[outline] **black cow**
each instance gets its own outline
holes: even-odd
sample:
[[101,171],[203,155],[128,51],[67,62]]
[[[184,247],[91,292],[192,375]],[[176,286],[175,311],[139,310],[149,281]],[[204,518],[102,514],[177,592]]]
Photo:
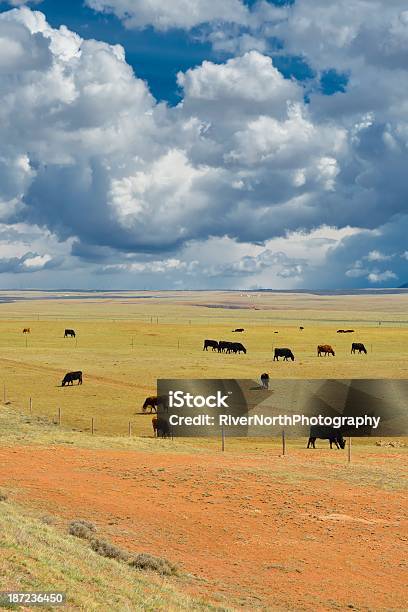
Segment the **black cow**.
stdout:
[[223,352],[228,351],[229,345],[232,343],[225,341],[219,341],[218,344],[218,352]]
[[354,333],[355,330],[351,329],[346,329],[348,330],[344,330],[344,333]]
[[152,418],[152,424],[155,436],[164,438],[166,437],[170,437],[170,428],[169,423],[166,419],[159,417],[156,416]]
[[146,412],[148,407],[150,408],[150,413],[155,412],[157,412],[158,400],[159,398],[156,396],[150,396],[146,398],[142,407],[142,412]]
[[211,347],[213,351],[216,351],[219,347],[218,342],[214,340],[205,339],[204,342],[203,350],[206,350],[207,352],[208,347]]
[[363,343],[354,343],[353,341],[352,345],[351,352],[353,355],[357,350],[360,355],[362,353],[367,354],[367,351]]
[[261,374],[260,378],[262,386],[265,389],[269,389],[269,377],[268,373],[265,373]]
[[346,333],[346,331],[342,329],[340,329],[336,331],[338,332],[336,333]]
[[243,332],[245,331],[244,328],[238,328],[234,330],[232,331],[234,332]]
[[64,338],[69,337],[76,337],[76,334],[74,330],[72,329],[65,329]]
[[289,348],[275,348],[274,352],[274,356],[273,360],[279,361],[279,357],[283,357],[283,360],[286,361],[290,358],[293,362],[295,358],[292,352]]
[[307,448],[316,448],[315,443],[317,438],[322,439],[328,439],[330,443],[330,448],[332,449],[334,443],[337,449],[344,449],[346,443],[339,429],[336,429],[330,426],[312,426],[310,430],[310,436],[308,441]]
[[228,346],[227,352],[240,353],[242,352],[246,354],[248,352],[247,351],[243,344],[239,343],[229,343],[229,348]]
[[302,327],[301,325],[299,328],[300,331],[303,331],[304,329],[303,325]]
[[82,384],[82,371],[76,371],[74,372],[68,372],[64,377],[62,381],[61,386],[69,385],[73,385],[73,381],[77,380],[78,381],[78,385]]

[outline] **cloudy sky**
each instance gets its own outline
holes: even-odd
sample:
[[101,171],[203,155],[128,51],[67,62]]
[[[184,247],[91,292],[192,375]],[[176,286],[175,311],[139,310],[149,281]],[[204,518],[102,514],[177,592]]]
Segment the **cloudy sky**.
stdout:
[[297,0],[293,1],[195,0],[0,0],[0,288],[201,288],[319,288],[396,287],[408,281],[408,6],[406,0]]

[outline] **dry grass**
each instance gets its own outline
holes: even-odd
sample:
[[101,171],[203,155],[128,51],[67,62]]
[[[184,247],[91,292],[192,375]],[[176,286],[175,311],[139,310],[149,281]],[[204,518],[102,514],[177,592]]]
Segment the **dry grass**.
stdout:
[[88,521],[80,519],[79,520],[75,520],[71,522],[68,528],[68,532],[69,534],[82,539],[90,539],[95,536],[96,528],[94,524]]
[[119,561],[127,561],[129,558],[129,554],[125,551],[105,540],[100,538],[92,538],[90,542],[91,547],[95,552],[101,556]]
[[[157,378],[258,378],[261,371],[269,371],[271,377],[312,378],[371,377],[405,378],[408,374],[408,327],[391,324],[378,326],[378,320],[402,320],[407,314],[408,296],[334,296],[261,295],[257,302],[260,310],[251,310],[255,299],[243,297],[236,293],[167,294],[163,299],[130,300],[125,294],[119,299],[46,300],[0,304],[0,337],[2,380],[9,405],[28,414],[31,396],[33,414],[55,422],[60,408],[64,426],[89,433],[93,415],[97,435],[126,435],[131,420],[133,435],[152,436],[151,417],[139,414],[145,397],[155,392]],[[242,323],[246,330],[239,338],[249,350],[247,355],[224,355],[202,351],[203,338],[237,339],[231,330]],[[290,346],[297,357],[294,363],[272,363],[272,346]],[[81,386],[59,387],[65,371],[83,369],[85,383]],[[316,345],[322,342],[332,344],[336,350],[336,358],[317,358]],[[367,356],[350,355],[351,340],[364,342],[369,351]],[[73,327],[78,333],[77,340],[63,338],[64,327]],[[204,303],[215,303],[219,306],[239,306],[239,309],[205,308]],[[336,329],[353,327],[357,332],[349,335],[336,334]],[[22,326],[31,326],[32,333],[27,338],[22,335]],[[306,326],[302,333],[298,328],[299,324]]]
[[178,575],[178,569],[176,565],[170,562],[166,559],[161,557],[157,557],[147,553],[141,553],[129,562],[129,565],[134,568],[145,571],[152,571],[164,576]]
[[26,516],[16,505],[5,503],[0,514],[0,591],[12,590],[27,591],[52,591],[58,590],[67,593],[67,604],[63,609],[68,611],[79,610],[88,612],[95,610],[108,610],[112,612],[141,611],[222,610],[180,593],[175,585],[163,578],[140,572],[136,573],[127,565],[101,556],[91,549],[88,544],[60,533],[53,527],[49,526],[34,518]]

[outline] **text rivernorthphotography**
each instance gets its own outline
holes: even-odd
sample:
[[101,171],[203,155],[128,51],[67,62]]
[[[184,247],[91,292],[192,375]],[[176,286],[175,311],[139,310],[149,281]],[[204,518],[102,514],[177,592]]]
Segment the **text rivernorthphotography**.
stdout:
[[169,418],[169,422],[171,426],[177,426],[181,425],[190,426],[256,426],[267,427],[328,426],[338,429],[345,426],[357,429],[361,427],[370,427],[376,430],[382,417],[374,417],[367,415],[355,417],[345,417],[337,416],[333,417],[320,415],[310,417],[302,414],[269,416],[261,414],[248,416],[236,416],[229,414],[220,414],[217,416],[211,416],[208,414],[199,414],[195,416],[187,416],[172,414]]

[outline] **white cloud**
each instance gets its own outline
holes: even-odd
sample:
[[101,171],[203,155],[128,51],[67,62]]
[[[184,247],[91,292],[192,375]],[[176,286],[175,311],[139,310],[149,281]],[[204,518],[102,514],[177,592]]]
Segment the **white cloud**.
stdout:
[[203,23],[224,21],[242,24],[246,23],[248,19],[248,11],[244,4],[241,0],[224,0],[220,2],[208,2],[208,0],[173,0],[166,2],[162,0],[85,0],[87,5],[97,11],[114,14],[123,21],[126,27],[138,29],[151,25],[158,30],[167,30],[171,28],[178,28],[189,29]]
[[391,279],[398,279],[397,275],[393,272],[389,270],[387,270],[382,272],[376,271],[374,271],[368,274],[367,279],[372,283],[378,283],[390,280]]
[[48,263],[53,259],[48,253],[43,255],[36,255],[29,257],[25,258],[22,265],[26,268],[31,269],[40,269],[44,267]]
[[384,261],[388,260],[392,258],[392,255],[386,255],[377,250],[371,250],[365,258],[366,260],[370,262],[379,261]]
[[[0,14],[0,70],[5,77],[0,80],[0,220],[15,236],[0,243],[3,275],[11,269],[59,280],[53,269],[67,269],[76,262],[84,279],[93,282],[91,273],[103,270],[106,278],[164,277],[169,282],[201,284],[287,287],[322,284],[386,283],[396,277],[404,279],[408,187],[405,180],[408,136],[408,107],[400,92],[406,78],[383,64],[372,70],[373,55],[361,53],[360,63],[352,62],[351,90],[330,98],[315,92],[307,105],[301,83],[283,77],[270,58],[255,50],[219,63],[208,61],[177,76],[182,99],[174,109],[154,99],[145,82],[134,75],[121,46],[83,39],[65,27],[51,28],[42,13],[23,8]],[[340,59],[368,25],[348,23],[352,15],[348,11],[340,38],[330,42],[336,67],[342,67]],[[261,5],[249,17],[254,29],[261,24],[261,8],[277,26],[285,13],[299,26],[294,9],[282,8],[273,13]],[[385,22],[392,28],[402,54],[405,18],[392,20],[387,8]],[[32,248],[14,228],[22,225],[37,238]],[[393,259],[392,271],[372,269],[372,265]],[[330,29],[333,20],[330,11],[316,27]],[[320,39],[310,40],[313,22],[303,24],[311,47]],[[375,71],[386,71],[387,80],[375,79]],[[297,1],[313,15],[313,4]],[[38,228],[48,237],[38,239]]]

